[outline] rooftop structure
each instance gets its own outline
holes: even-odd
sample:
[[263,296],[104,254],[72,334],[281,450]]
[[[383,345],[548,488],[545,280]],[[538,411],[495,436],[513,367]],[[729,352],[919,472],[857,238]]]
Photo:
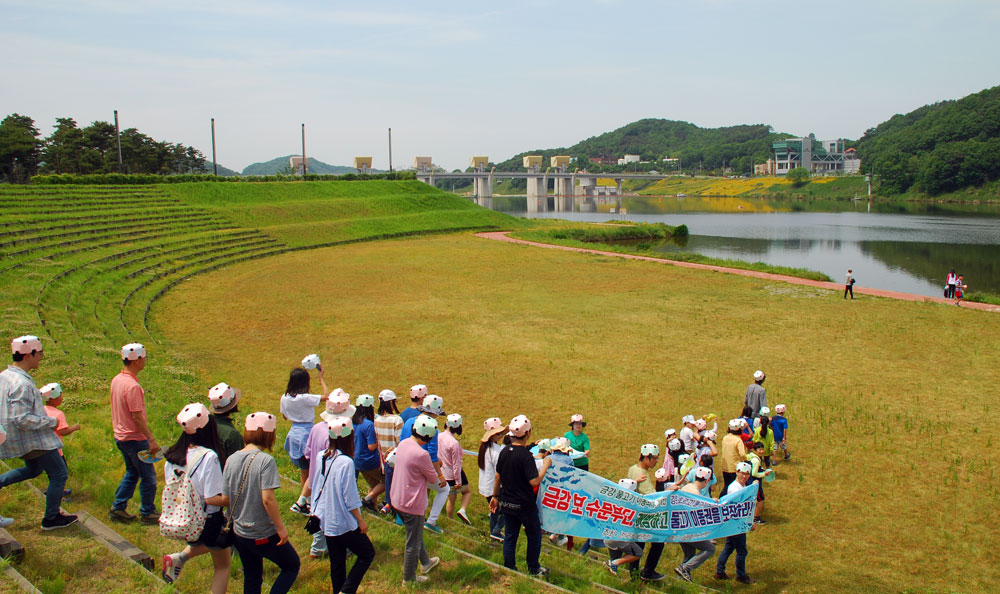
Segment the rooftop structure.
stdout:
[[530,170],[537,171],[541,168],[543,160],[543,156],[539,155],[528,155],[523,157],[523,165],[526,169]]
[[475,169],[480,170],[485,170],[489,164],[489,160],[488,156],[474,156],[470,158],[470,162],[469,166]]
[[356,156],[354,159],[354,166],[358,171],[360,173],[369,173],[372,168],[373,158],[369,156],[365,157]]
[[413,168],[421,172],[429,170],[433,168],[432,157],[426,156],[419,156],[414,157]]

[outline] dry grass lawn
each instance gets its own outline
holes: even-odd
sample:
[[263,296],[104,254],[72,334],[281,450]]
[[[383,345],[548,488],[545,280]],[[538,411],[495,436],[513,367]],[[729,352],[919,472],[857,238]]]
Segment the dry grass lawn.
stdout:
[[[183,283],[154,308],[154,332],[186,367],[198,371],[204,389],[221,380],[243,388],[247,403],[240,408],[276,411],[289,372],[306,353],[321,353],[330,383],[355,395],[390,388],[402,395],[414,383],[425,383],[466,419],[465,447],[474,449],[484,417],[529,414],[539,438],[563,433],[571,413],[584,413],[593,446],[592,470],[614,480],[624,475],[643,442],[661,442],[664,429],[679,426],[682,415],[714,412],[725,420],[739,413],[745,388],[755,368],[766,370],[769,404],[788,404],[793,460],[778,467],[764,510],[768,526],[751,533],[748,566],[760,592],[994,592],[1000,577],[996,554],[1000,494],[994,480],[996,388],[999,383],[1000,317],[961,309],[869,298],[845,301],[837,294],[715,273],[499,243],[460,235],[369,243],[290,254],[235,266]],[[659,568],[669,573],[680,553],[670,545]],[[711,561],[695,577],[710,586]],[[276,452],[284,474],[292,473],[284,452]],[[465,469],[475,483],[476,463],[467,458]],[[482,515],[482,499],[474,498],[474,513]],[[289,424],[279,427],[279,444]]]

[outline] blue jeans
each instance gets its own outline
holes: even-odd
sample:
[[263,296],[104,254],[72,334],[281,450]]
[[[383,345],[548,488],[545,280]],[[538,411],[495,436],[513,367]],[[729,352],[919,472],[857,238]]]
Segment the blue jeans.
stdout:
[[727,537],[724,547],[717,560],[716,571],[717,574],[724,574],[727,562],[734,549],[736,553],[736,565],[737,577],[742,577],[747,576],[745,563],[748,552],[746,545],[746,534],[739,534]]
[[249,539],[234,535],[234,545],[240,557],[244,572],[244,594],[260,594],[263,581],[263,559],[267,559],[275,563],[280,571],[274,581],[270,590],[270,594],[285,594],[290,590],[296,579],[300,568],[300,561],[298,555],[290,542],[277,546],[280,538],[275,534],[265,539]]
[[64,459],[57,450],[47,450],[42,455],[29,460],[25,459],[25,466],[13,469],[0,476],[0,488],[39,476],[44,471],[50,481],[46,493],[46,502],[44,518],[55,518],[59,513],[68,473]]
[[385,478],[384,497],[386,505],[391,505],[390,492],[392,476],[393,476],[394,467],[387,465],[386,464],[384,468],[385,472]]
[[541,540],[542,536],[539,516],[537,510],[533,510],[516,514],[504,513],[505,531],[503,546],[504,566],[516,570],[516,554],[517,542],[522,525],[527,539],[526,556],[527,566],[529,573],[536,573],[540,570],[539,558],[541,550]]
[[140,491],[140,514],[147,515],[156,513],[155,499],[157,486],[155,467],[138,459],[138,452],[149,449],[148,441],[116,441],[116,445],[121,452],[125,462],[126,472],[117,489],[114,502],[112,508],[125,511],[129,500],[133,497],[137,485],[141,480]]
[[[505,525],[504,516],[502,512],[498,510],[498,513],[489,513],[489,519],[490,533],[495,536],[503,537]],[[487,509],[489,509],[490,497],[486,497]]]

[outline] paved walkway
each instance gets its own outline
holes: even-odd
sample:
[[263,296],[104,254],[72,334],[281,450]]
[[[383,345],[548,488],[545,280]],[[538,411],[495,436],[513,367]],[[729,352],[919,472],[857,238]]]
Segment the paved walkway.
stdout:
[[[688,268],[728,273],[748,277],[782,282],[843,292],[845,286],[839,283],[818,281],[785,275],[680,261],[675,261],[652,257],[542,243],[512,238],[505,232],[482,232],[475,235],[483,238],[537,247],[623,258],[633,260],[648,261]],[[909,301],[954,304],[953,300],[935,297],[863,287],[855,287],[854,292],[860,295],[868,295]],[[1000,313],[1000,306],[983,303],[963,301],[960,307]]]

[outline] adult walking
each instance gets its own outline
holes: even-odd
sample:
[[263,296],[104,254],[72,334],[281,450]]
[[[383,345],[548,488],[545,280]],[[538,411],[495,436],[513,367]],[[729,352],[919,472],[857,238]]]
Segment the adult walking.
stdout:
[[[316,368],[322,391],[321,395],[311,393],[311,384],[309,372],[301,367],[293,369],[290,373],[285,393],[280,397],[280,411],[283,417],[293,423],[286,436],[284,446],[294,466],[299,469],[301,487],[300,496],[291,507],[291,511],[308,516],[310,512],[306,490],[309,476],[309,460],[304,456],[306,442],[310,431],[314,425],[315,409],[331,397],[331,392],[326,383],[322,366],[317,364]],[[348,395],[338,388],[335,393],[344,395],[349,399]]]
[[[329,552],[332,592],[355,594],[363,578],[375,557],[375,550],[367,534],[368,526],[360,512],[361,501],[355,476],[355,466],[352,458],[355,446],[354,430],[352,420],[346,417],[341,417],[327,423],[329,427],[328,448],[322,456],[312,462],[311,481],[313,486],[311,508],[320,522],[320,533],[324,535]],[[354,554],[356,559],[349,573],[345,570],[348,549]]]
[[[425,575],[439,563],[439,557],[428,557],[423,535],[425,525],[424,517],[427,507],[427,489],[435,485],[447,487],[447,483],[438,474],[425,447],[437,435],[438,429],[437,421],[429,415],[420,414],[412,419],[412,434],[401,441],[395,452],[395,466],[391,497],[394,508],[403,522],[405,533],[405,546],[403,560],[403,585],[414,582],[426,582],[429,578]],[[419,560],[421,575],[417,575],[417,564]]]
[[54,430],[58,419],[45,415],[42,397],[30,373],[39,367],[44,355],[41,341],[37,336],[25,335],[14,339],[11,344],[12,362],[0,375],[0,425],[7,438],[0,442],[0,459],[22,458],[25,466],[8,471],[0,476],[0,488],[36,477],[45,472],[49,480],[46,495],[45,510],[41,524],[42,530],[52,530],[71,525],[77,521],[77,516],[60,513],[60,507],[68,474],[66,464],[59,452],[62,442]]
[[410,397],[411,403],[409,407],[400,413],[402,421],[405,422],[416,417],[421,413],[420,409],[423,404],[423,400],[429,395],[427,386],[423,384],[418,384],[410,387]]
[[163,556],[162,576],[167,583],[174,583],[178,578],[183,567],[191,558],[210,553],[213,563],[212,594],[225,594],[228,586],[231,557],[229,547],[218,546],[218,538],[226,522],[222,507],[227,506],[229,502],[223,491],[222,463],[219,457],[224,455],[215,419],[202,403],[193,403],[184,407],[175,419],[182,429],[180,437],[165,453],[164,479],[168,484],[172,478],[186,474],[196,492],[201,496],[207,516],[201,534],[178,553]]
[[[715,578],[719,580],[726,580],[730,578],[726,573],[726,566],[729,558],[734,551],[736,552],[736,562],[737,580],[748,585],[753,584],[756,580],[750,578],[746,571],[746,559],[748,555],[746,533],[726,537],[726,542],[717,560]],[[733,494],[744,488],[749,484],[751,468],[750,462],[741,462],[737,468],[737,479],[726,489],[725,494]],[[750,530],[754,529],[752,523]]]
[[[308,436],[305,447],[304,454],[310,465],[310,475],[301,492],[311,501],[313,492],[312,485],[316,475],[313,462],[320,460],[325,452],[329,449],[330,438],[329,433],[329,424],[341,418],[352,418],[356,411],[355,407],[350,404],[349,399],[344,393],[335,391],[326,402],[325,409],[320,412],[321,421],[313,426]],[[318,559],[327,553],[327,541],[322,531],[317,531],[313,536],[309,554],[310,559]]]
[[[710,540],[705,541],[685,542],[680,543],[684,556],[681,564],[674,570],[680,578],[691,582],[691,572],[699,567],[714,554],[716,548],[714,543]],[[680,491],[696,495],[704,496],[704,491],[709,488],[709,483],[713,474],[711,468],[700,466],[693,470],[695,480],[682,487]]]
[[[659,447],[655,444],[650,443],[641,446],[637,463],[628,469],[627,478],[636,482],[639,495],[649,495],[656,492],[656,482],[654,474],[659,464]],[[640,579],[648,581],[658,581],[664,579],[665,575],[656,570],[664,548],[664,542],[652,542],[640,575]],[[645,547],[645,542],[638,546]]]
[[720,494],[720,498],[726,494],[729,487],[735,480],[737,475],[737,467],[739,463],[745,460],[747,450],[742,437],[742,424],[740,419],[729,420],[729,432],[723,437],[719,459],[718,468],[723,474],[723,486]]
[[284,594],[290,590],[299,573],[300,561],[297,553],[288,539],[289,535],[283,523],[274,492],[281,484],[274,458],[269,454],[275,442],[276,416],[265,412],[256,412],[246,416],[244,436],[245,447],[229,458],[223,472],[224,494],[229,498],[231,519],[234,533],[234,545],[240,557],[244,575],[244,594],[260,594],[263,581],[263,560],[268,559],[277,565],[280,571],[270,590],[270,594]]
[[210,389],[208,396],[210,403],[209,409],[215,421],[221,447],[220,458],[223,467],[227,458],[245,446],[241,433],[234,426],[230,415],[238,413],[238,404],[241,398],[241,391],[224,383],[220,383]]
[[503,511],[505,522],[505,536],[503,546],[504,566],[516,571],[516,551],[520,528],[524,527],[527,542],[526,561],[529,574],[536,576],[547,576],[550,571],[539,564],[542,535],[535,491],[552,462],[551,457],[544,458],[540,470],[536,467],[534,458],[526,445],[530,440],[532,430],[530,420],[523,414],[512,419],[508,428],[512,443],[500,452],[497,463],[493,496],[490,501],[490,512]]
[[744,406],[750,407],[751,411],[749,422],[752,423],[752,420],[758,416],[761,408],[767,406],[766,395],[766,391],[762,385],[766,378],[765,373],[761,370],[756,370],[753,375],[754,383],[750,384],[746,389]]
[[853,290],[853,286],[855,282],[851,269],[848,269],[846,276],[845,283],[844,299],[846,299],[849,293],[852,300],[854,299]]
[[138,484],[140,495],[140,509],[141,521],[145,524],[158,524],[159,518],[155,504],[157,485],[156,472],[153,465],[139,458],[138,454],[146,450],[152,458],[161,450],[147,423],[145,393],[138,380],[138,374],[144,370],[147,362],[147,352],[141,343],[129,343],[121,348],[123,370],[113,378],[110,388],[110,404],[114,437],[116,444],[125,462],[125,474],[118,487],[109,515],[112,520],[126,522],[135,520],[135,516],[129,513],[126,508]]
[[[439,480],[431,484],[430,488],[436,493],[424,527],[433,532],[439,534],[444,531],[436,525],[440,515],[446,504],[450,490],[442,469],[442,464],[438,456],[439,448],[439,434],[437,432],[422,446],[430,456]],[[429,395],[424,398],[422,405],[419,409],[422,415],[428,416],[436,421],[438,417],[446,415],[443,406],[443,399],[436,395]],[[413,417],[405,420],[401,432],[401,439],[405,439],[411,436],[415,422],[418,417]]]
[[[507,426],[503,424],[501,419],[497,417],[492,417],[484,420],[484,432],[479,447],[477,459],[479,470],[478,488],[481,495],[485,497],[488,506],[493,495],[496,475],[496,461],[504,446],[500,443],[507,431]],[[503,543],[504,537],[504,518],[501,512],[490,509],[489,515],[490,538]]]

